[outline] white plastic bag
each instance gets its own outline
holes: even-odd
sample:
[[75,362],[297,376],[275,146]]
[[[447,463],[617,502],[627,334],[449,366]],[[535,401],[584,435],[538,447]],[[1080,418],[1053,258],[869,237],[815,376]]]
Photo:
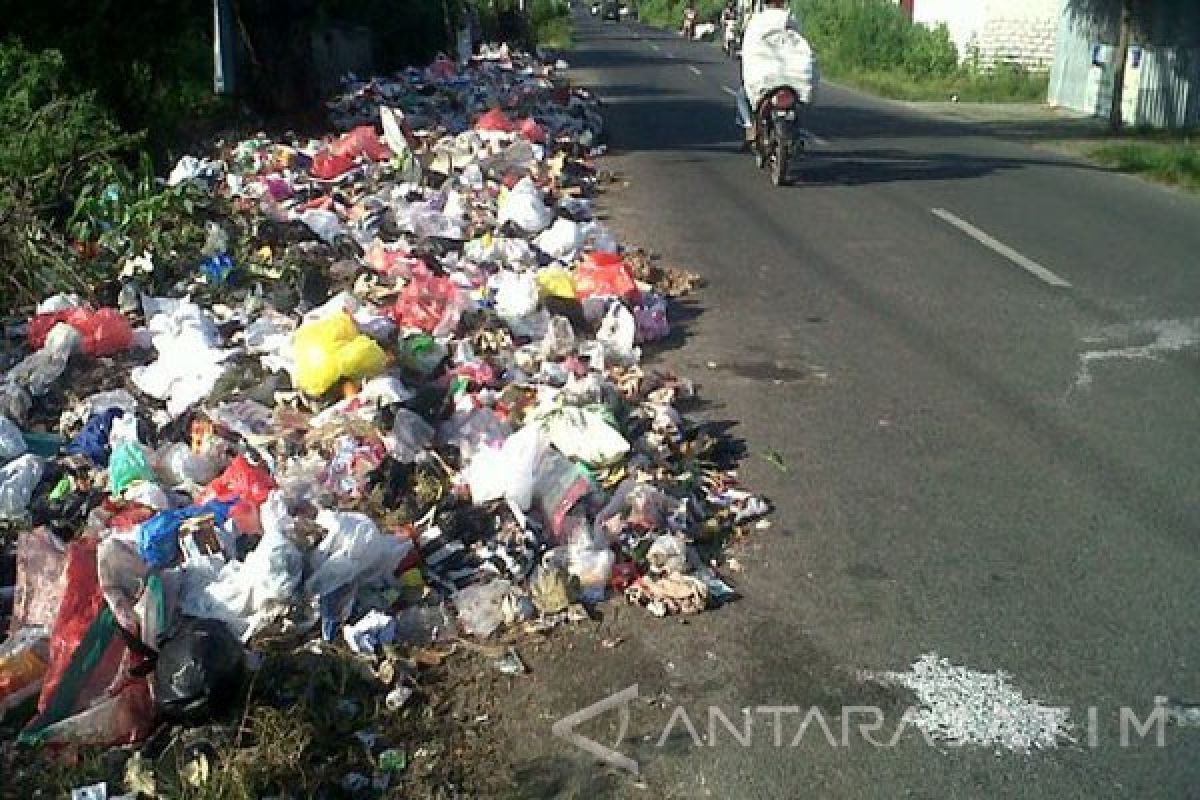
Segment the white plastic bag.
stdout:
[[0,414],[0,465],[5,464],[22,455],[27,451],[27,444],[19,427],[7,417]]
[[630,446],[627,440],[605,420],[601,414],[591,409],[570,407],[548,411],[539,418],[539,422],[552,444],[564,455],[594,466],[607,466],[619,461],[629,450]]
[[568,318],[558,315],[551,317],[545,336],[542,340],[540,346],[541,356],[545,359],[555,360],[565,358],[574,352],[576,344],[573,326]]
[[545,205],[541,190],[527,177],[521,180],[505,195],[501,197],[498,223],[512,222],[527,233],[539,233],[550,225],[554,217],[553,211]]
[[539,291],[535,275],[529,272],[519,273],[508,271],[502,271],[492,278],[492,284],[495,290],[495,306],[498,317],[507,321],[523,318],[537,311],[539,300]]
[[603,345],[606,361],[625,366],[636,364],[640,359],[640,349],[634,346],[637,333],[637,323],[632,313],[621,302],[612,302],[609,307],[595,338]]
[[370,580],[387,575],[396,569],[412,548],[412,541],[381,533],[372,519],[364,514],[356,512],[338,512],[322,509],[317,516],[317,522],[327,533],[309,555],[310,574],[305,583],[305,593],[311,596],[320,596],[357,580]]
[[24,454],[0,468],[0,519],[17,519],[24,515],[32,498],[33,492],[43,475],[43,460],[36,455]]
[[504,497],[523,511],[529,510],[533,501],[535,470],[542,451],[549,446],[549,442],[537,426],[526,426],[508,437],[500,448],[486,447],[478,451],[467,466],[463,476],[471,490],[472,501],[477,504],[485,503]]
[[581,226],[577,223],[565,218],[557,218],[551,227],[541,233],[535,240],[537,247],[551,257],[562,260],[571,260],[577,255],[585,240]]
[[743,43],[742,56],[743,84],[752,107],[756,106],[766,92],[784,85],[796,90],[799,101],[806,104],[813,101],[818,80],[815,56],[807,40],[797,32],[780,28],[756,39],[748,39]]

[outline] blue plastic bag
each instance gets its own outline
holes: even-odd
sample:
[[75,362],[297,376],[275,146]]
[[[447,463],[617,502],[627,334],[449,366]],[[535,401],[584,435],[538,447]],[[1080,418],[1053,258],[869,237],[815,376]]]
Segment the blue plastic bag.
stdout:
[[235,503],[231,502],[210,501],[204,504],[160,512],[139,526],[137,537],[137,547],[139,556],[152,568],[161,568],[171,565],[176,561],[179,551],[179,534],[182,524],[189,519],[209,514],[213,515],[217,526],[223,526],[227,520],[230,512]]
[[71,455],[83,455],[98,467],[108,466],[110,456],[109,439],[114,420],[125,413],[119,408],[110,408],[90,417],[82,430],[68,445],[67,453]]

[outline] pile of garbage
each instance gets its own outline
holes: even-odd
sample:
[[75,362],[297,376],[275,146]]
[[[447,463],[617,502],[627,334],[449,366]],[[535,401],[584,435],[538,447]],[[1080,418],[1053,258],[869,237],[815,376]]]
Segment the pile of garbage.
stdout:
[[[0,383],[0,624],[7,616],[9,637],[0,647],[0,715],[32,714],[19,736],[27,744],[124,745],[147,738],[160,720],[199,719],[226,685],[241,679],[259,642],[282,638],[325,642],[371,659],[387,646],[492,636],[504,628],[544,631],[585,614],[580,609],[619,596],[659,616],[693,613],[716,606],[734,593],[700,550],[766,513],[768,503],[739,486],[716,440],[678,411],[694,390],[689,381],[642,366],[642,347],[670,335],[667,294],[691,283],[622,248],[593,210],[602,121],[595,98],[565,81],[565,64],[544,64],[501,47],[487,47],[466,66],[445,59],[383,79],[352,83],[328,107],[339,134],[309,141],[257,137],[178,164],[167,179],[229,200],[235,215],[212,224],[204,256],[167,297],[145,291],[158,264],[149,252],[127,261],[116,307],[96,307],[73,295],[49,297],[28,321],[23,346]],[[303,287],[270,277],[305,264]]]

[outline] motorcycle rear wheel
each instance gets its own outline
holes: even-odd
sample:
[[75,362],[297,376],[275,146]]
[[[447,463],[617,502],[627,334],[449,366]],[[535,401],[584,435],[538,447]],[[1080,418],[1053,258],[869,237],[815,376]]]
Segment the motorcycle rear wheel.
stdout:
[[774,186],[779,187],[786,186],[789,180],[792,150],[792,142],[776,142],[771,159],[771,180]]

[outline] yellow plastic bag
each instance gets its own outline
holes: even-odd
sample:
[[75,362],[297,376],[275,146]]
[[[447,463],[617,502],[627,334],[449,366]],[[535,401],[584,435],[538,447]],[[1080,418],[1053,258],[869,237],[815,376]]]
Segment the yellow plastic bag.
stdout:
[[321,395],[334,386],[342,375],[342,364],[339,351],[358,336],[357,329],[351,315],[342,313],[302,325],[293,336],[293,354],[296,367],[294,375],[296,386],[309,395]]
[[576,298],[574,279],[570,271],[562,267],[549,267],[538,271],[536,278],[539,289],[543,297],[554,297],[562,299],[572,300]]
[[364,378],[376,375],[383,371],[387,364],[387,354],[376,341],[365,335],[359,335],[342,347],[338,354],[341,374],[346,377],[357,378]]

